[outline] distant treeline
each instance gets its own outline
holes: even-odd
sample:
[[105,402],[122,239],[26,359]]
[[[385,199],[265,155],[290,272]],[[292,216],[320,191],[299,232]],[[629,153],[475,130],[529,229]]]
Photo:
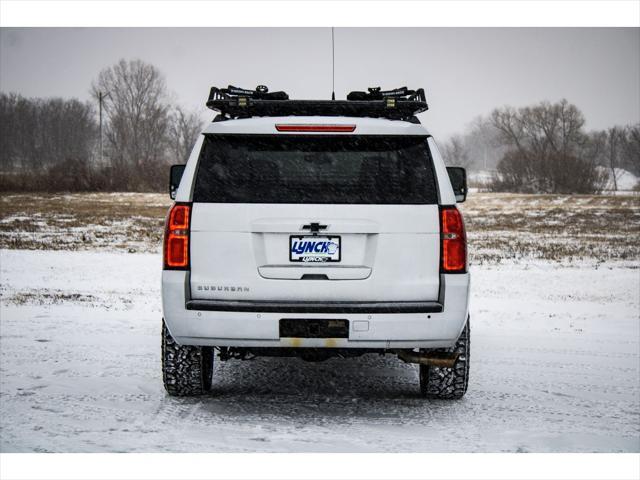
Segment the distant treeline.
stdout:
[[[31,99],[13,94],[0,94],[0,191],[166,191],[169,164],[185,162],[202,125],[200,117],[195,112],[187,112],[170,101],[164,77],[156,67],[138,60],[122,61],[101,71],[91,86],[93,101],[84,103],[74,99]],[[640,177],[640,124],[611,128],[605,131],[585,132],[585,117],[575,105],[563,100],[556,103],[546,102],[518,109],[503,107],[475,120],[464,134],[454,136],[443,145],[442,152],[448,164],[467,167],[471,171],[488,170],[494,173],[487,187],[493,190],[532,193],[597,193],[613,180],[613,188],[621,168]],[[99,134],[98,98],[103,98],[103,116],[102,143]]]
[[[122,61],[101,71],[91,88],[94,101],[84,103],[74,99],[32,99],[13,94],[0,94],[0,189],[7,191],[164,191],[167,187],[168,165],[185,162],[202,125],[202,121],[196,113],[188,112],[170,102],[163,75],[153,66],[138,60]],[[103,95],[103,122],[102,149],[99,132],[98,96]]]
[[487,117],[478,117],[462,135],[454,135],[443,147],[443,155],[447,164],[463,166],[473,171],[484,170],[493,172],[492,178],[485,186],[491,190],[527,193],[597,193],[606,188],[618,189],[617,181],[622,169],[640,177],[640,124],[625,126],[616,126],[603,131],[586,132],[584,128],[585,118],[579,109],[565,100],[555,103],[542,102],[536,105],[517,109],[507,107],[496,109]]

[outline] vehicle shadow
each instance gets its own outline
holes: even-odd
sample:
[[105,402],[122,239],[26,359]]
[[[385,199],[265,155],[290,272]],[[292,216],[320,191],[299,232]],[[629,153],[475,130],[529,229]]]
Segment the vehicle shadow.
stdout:
[[217,361],[214,369],[213,390],[219,394],[240,394],[244,393],[289,395],[312,394],[338,396],[404,396],[418,393],[418,375],[416,366],[403,363],[394,356],[382,356],[374,354],[368,354],[355,358],[336,358],[318,362],[310,362],[295,358],[262,357],[247,361],[231,360],[227,362]]
[[260,358],[250,361],[216,362],[213,384],[210,394],[199,398],[200,408],[210,413],[229,417],[266,416],[276,416],[296,422],[317,421],[340,422],[342,417],[349,422],[356,418],[378,419],[403,418],[415,415],[423,416],[423,409],[436,407],[441,402],[430,402],[420,397],[417,366],[403,363],[394,356],[388,355],[384,357],[372,353],[358,358],[332,359],[322,362],[308,362],[295,358]]

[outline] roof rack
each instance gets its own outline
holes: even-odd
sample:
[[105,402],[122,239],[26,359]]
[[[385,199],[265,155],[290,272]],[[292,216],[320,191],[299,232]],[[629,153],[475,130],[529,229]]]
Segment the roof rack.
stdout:
[[219,121],[257,116],[331,116],[376,117],[417,122],[415,115],[428,109],[424,89],[410,90],[405,87],[392,90],[382,91],[379,87],[369,88],[367,92],[350,92],[346,100],[290,100],[288,94],[282,91],[270,92],[266,86],[260,85],[254,90],[241,89],[230,85],[226,88],[212,87],[206,106],[221,113],[213,121]]

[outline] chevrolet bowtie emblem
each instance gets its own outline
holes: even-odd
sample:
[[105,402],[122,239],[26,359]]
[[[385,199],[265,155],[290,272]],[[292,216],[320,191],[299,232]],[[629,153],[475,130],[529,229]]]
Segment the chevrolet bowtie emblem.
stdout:
[[302,228],[304,230],[309,230],[312,232],[318,232],[327,228],[327,225],[323,225],[319,223],[315,222],[311,222],[313,223],[303,225]]

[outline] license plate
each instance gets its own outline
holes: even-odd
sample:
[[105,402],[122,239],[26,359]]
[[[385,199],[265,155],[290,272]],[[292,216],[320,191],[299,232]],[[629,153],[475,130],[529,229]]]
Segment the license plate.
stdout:
[[319,263],[328,262],[339,262],[341,258],[341,240],[340,236],[290,236],[289,247],[289,259],[293,262]]
[[281,338],[285,337],[294,338],[349,338],[349,321],[345,319],[314,319],[307,318],[303,319],[289,318],[279,320],[279,333]]

